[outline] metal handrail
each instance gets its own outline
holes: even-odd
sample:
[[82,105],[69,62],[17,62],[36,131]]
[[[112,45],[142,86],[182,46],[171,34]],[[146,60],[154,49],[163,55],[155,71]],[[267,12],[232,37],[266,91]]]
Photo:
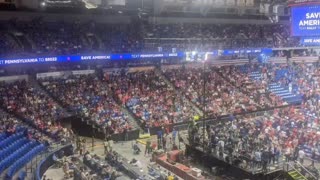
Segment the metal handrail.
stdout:
[[283,165],[287,165],[287,169],[285,169],[287,170],[283,169],[288,172],[289,170],[288,166],[291,166],[289,167],[297,172],[297,173],[305,178],[307,178],[305,176],[301,174],[299,170],[294,167],[290,162],[288,162]]
[[[293,164],[292,166],[292,162],[287,162],[289,163],[284,163],[294,170],[300,175],[307,179],[306,176],[301,173],[299,169],[295,168]],[[312,174],[314,173],[312,173],[308,170],[302,165],[300,164],[302,163],[296,162],[297,165],[299,165],[299,167],[303,168],[303,171],[304,169],[307,173],[308,174],[314,179],[316,180],[318,178]],[[289,169],[288,166],[286,170],[288,173]]]
[[303,167],[303,170],[307,172],[309,174],[314,178],[317,179],[317,177],[311,172],[303,165],[299,162],[296,162],[296,164],[300,166],[302,169]]

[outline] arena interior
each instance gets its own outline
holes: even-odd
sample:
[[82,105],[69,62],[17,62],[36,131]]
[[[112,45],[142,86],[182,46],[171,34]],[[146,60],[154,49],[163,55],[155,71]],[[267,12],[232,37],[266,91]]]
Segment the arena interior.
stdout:
[[320,2],[316,0],[0,0],[0,179],[8,180],[220,180],[320,180]]

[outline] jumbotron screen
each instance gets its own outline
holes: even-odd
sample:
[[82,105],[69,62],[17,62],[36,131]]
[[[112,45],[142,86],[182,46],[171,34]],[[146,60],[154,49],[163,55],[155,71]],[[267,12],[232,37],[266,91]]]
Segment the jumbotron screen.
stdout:
[[320,34],[320,5],[312,5],[308,6],[301,6],[291,7],[291,35],[294,36],[319,36]]

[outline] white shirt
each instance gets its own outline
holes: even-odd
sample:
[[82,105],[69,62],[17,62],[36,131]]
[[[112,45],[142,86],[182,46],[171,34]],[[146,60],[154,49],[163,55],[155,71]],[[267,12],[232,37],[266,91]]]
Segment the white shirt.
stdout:
[[303,159],[305,156],[305,152],[303,150],[299,150],[298,154],[299,158],[299,159]]

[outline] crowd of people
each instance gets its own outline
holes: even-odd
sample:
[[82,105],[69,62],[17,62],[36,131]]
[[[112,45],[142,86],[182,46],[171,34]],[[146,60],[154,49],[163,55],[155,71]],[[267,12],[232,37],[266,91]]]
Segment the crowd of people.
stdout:
[[5,133],[13,134],[15,131],[16,127],[21,125],[21,122],[17,119],[11,115],[1,110],[0,113],[0,120],[1,118],[0,127],[0,134]]
[[[151,24],[137,23],[133,22],[128,24],[101,24],[93,21],[89,22],[82,22],[78,21],[72,22],[47,22],[39,18],[29,21],[13,20],[6,22],[1,22],[8,29],[4,29],[0,39],[1,56],[12,56],[13,49],[17,57],[18,55],[27,54],[31,56],[35,54],[44,55],[51,55],[82,54],[95,52],[98,53],[121,53],[149,51],[153,52],[162,51],[182,51],[193,50],[212,51],[213,49],[234,48],[257,48],[299,46],[299,41],[291,37],[287,25],[242,25],[220,24],[192,24],[188,23],[174,24]],[[13,31],[7,31],[11,28]],[[12,39],[6,36],[12,36]]]
[[[218,157],[222,158],[233,164],[235,163],[241,167],[255,171],[261,168],[262,170],[267,171],[268,164],[278,164],[283,162],[281,157],[284,157],[287,162],[296,160],[303,164],[307,156],[309,157],[309,163],[305,163],[305,165],[314,165],[314,162],[319,162],[320,148],[319,140],[320,136],[316,131],[319,127],[318,118],[315,114],[315,111],[310,111],[308,107],[298,109],[293,106],[285,108],[270,111],[260,116],[250,114],[242,116],[238,116],[233,120],[225,122],[221,122],[212,126],[207,126],[206,131],[208,146],[211,152]],[[195,135],[195,138],[200,136]]]
[[[190,67],[182,65],[177,66],[162,66],[162,73],[153,68],[134,68],[112,72],[106,72],[102,79],[96,74],[71,76],[60,78],[43,79],[38,82],[61,104],[63,108],[43,91],[26,81],[22,81],[11,83],[1,83],[0,88],[2,107],[12,113],[17,113],[43,130],[54,134],[60,130],[58,120],[67,115],[65,108],[89,119],[96,124],[108,129],[112,133],[120,133],[133,129],[128,114],[124,112],[122,108],[127,108],[140,122],[144,128],[155,127],[188,121],[201,114],[199,110],[206,111],[209,116],[217,116],[244,113],[269,108],[282,106],[287,104],[278,96],[268,91],[268,84],[276,82],[284,86],[292,86],[295,92],[303,95],[305,102],[317,102],[319,94],[316,90],[319,85],[318,80],[318,70],[312,65],[304,63],[294,64],[292,66],[271,64],[265,65],[256,64],[235,66],[209,67],[203,68],[199,66]],[[261,72],[261,77],[257,79],[252,79],[249,74],[256,71]]]
[[[270,84],[274,83],[286,89],[291,93],[300,96],[302,96],[302,100],[305,101],[312,99],[317,100],[319,95],[318,89],[319,85],[318,77],[319,73],[317,67],[319,66],[318,63],[309,63],[304,62],[300,63],[293,63],[292,65],[286,64],[278,64],[270,63],[262,65],[263,64],[248,65],[225,67],[221,70],[221,74],[225,76],[229,76],[229,80],[234,83],[238,88],[241,87],[245,90],[247,89],[252,94],[258,94],[262,92],[267,94],[271,106],[277,106],[286,105],[285,101],[281,97],[270,91],[269,86]],[[251,72],[257,72],[260,74],[259,78],[254,79],[249,77]],[[248,80],[254,83],[250,86],[246,85]],[[227,72],[229,73],[222,73]],[[249,88],[252,87],[253,89]]]
[[[241,66],[224,66],[216,70],[232,84],[246,94],[249,94],[258,104],[261,108],[265,108],[276,107],[281,106],[286,104],[282,101],[280,97],[273,94],[267,91],[269,83],[266,80],[262,79],[253,79],[249,77],[249,72],[253,72],[257,69],[256,65],[251,65],[251,67],[249,65],[245,65]],[[243,72],[244,68],[246,70]],[[263,73],[262,76],[264,77]]]
[[1,33],[0,34],[0,57],[4,57],[11,56],[11,53],[15,53],[19,54],[22,50],[16,42],[4,31],[0,29]]
[[[204,110],[210,115],[218,116],[222,115],[226,115],[232,113],[240,113],[257,110],[259,108],[256,102],[251,98],[247,95],[242,92],[230,83],[211,68],[204,69],[200,67],[190,68],[182,67],[177,69],[173,68],[163,69],[163,72],[174,85],[178,90],[183,92],[189,100]],[[205,101],[206,107],[203,107],[203,98]]]
[[76,54],[89,52],[88,50],[89,48],[87,44],[83,43],[81,36],[82,31],[78,23],[68,24],[61,22],[44,22],[38,19],[30,22],[17,21],[19,22],[12,22],[13,26],[24,34],[26,38],[30,38],[30,42],[23,42],[26,47],[28,43],[32,46],[31,42],[34,43],[34,47],[32,47],[32,51],[37,54],[46,55]]
[[[230,115],[230,120],[207,128],[207,142],[213,153],[233,163],[237,158],[246,159],[239,164],[254,171],[261,167],[264,171],[269,164],[275,164],[281,162],[281,156],[285,157],[287,161],[297,160],[304,164],[305,156],[309,157],[311,162],[320,160],[319,127],[318,116],[319,118],[319,76],[318,63],[307,63],[303,62],[290,64],[249,64],[237,66],[231,65],[219,67],[207,66],[202,67],[198,64],[194,64],[162,66],[162,70],[150,66],[120,69],[108,69],[103,73],[99,73],[83,75],[68,75],[58,78],[51,78],[39,79],[41,88],[28,81],[0,82],[0,97],[1,108],[9,113],[0,112],[0,132],[13,133],[17,127],[23,124],[16,116],[26,120],[40,130],[28,129],[28,137],[41,140],[41,131],[53,136],[60,137],[65,135],[65,130],[61,127],[59,120],[67,116],[67,110],[78,113],[81,117],[87,118],[99,126],[106,128],[113,133],[122,133],[133,128],[125,108],[129,110],[140,123],[143,128],[160,127],[176,123],[189,121],[200,114],[197,109],[205,111],[211,116]],[[279,96],[268,91],[269,83],[276,83],[282,86],[291,87],[292,92],[301,94],[303,98],[302,104],[298,106],[283,107],[285,103]],[[276,108],[263,114],[251,114],[252,111],[269,109]],[[254,72],[260,72],[261,76],[255,79],[249,76]],[[193,138],[199,138],[195,134]]]
[[95,154],[91,154],[88,152],[86,152],[83,157],[83,161],[85,165],[89,167],[93,172],[94,173],[105,179],[115,179],[118,177],[123,176],[123,174],[117,170],[119,170],[119,162],[116,162],[119,160],[114,159],[113,161],[113,152],[110,152],[110,155],[108,155],[110,159],[106,160],[101,158],[97,155]]
[[[6,41],[0,41],[0,45],[2,45],[1,54],[5,55],[12,56],[12,50],[17,49],[16,55],[21,55],[22,52],[27,53],[31,56],[32,54],[45,55],[58,55],[83,54],[95,52],[98,53],[116,53],[139,52],[143,49],[143,40],[139,30],[134,24],[101,24],[92,22],[82,23],[78,21],[71,23],[62,21],[60,22],[45,22],[40,17],[31,21],[27,21],[13,20],[3,24],[7,24],[17,32],[21,38],[15,38],[9,42],[7,39],[1,38]],[[7,53],[10,49],[11,55]],[[5,37],[5,33],[1,36]],[[20,45],[20,52],[18,49]]]
[[193,116],[197,115],[196,111],[190,103],[182,96],[177,93],[174,88],[169,86],[165,81],[164,78],[156,74],[155,70],[150,69],[148,70],[139,72],[119,72],[110,74],[106,73],[105,76],[105,80],[112,88],[115,93],[115,95],[119,100],[122,105],[127,107],[141,122],[145,128],[166,125],[181,122],[189,121]]
[[298,42],[294,39],[289,38],[290,34],[289,29],[287,25],[240,25],[218,24],[151,24],[144,27],[144,31],[147,32],[146,37],[146,45],[153,45],[156,47],[162,47],[162,43],[168,46],[174,47],[180,50],[190,49],[193,50],[210,50],[223,47],[226,48],[237,48],[270,47],[298,46]]
[[60,119],[67,116],[66,111],[61,107],[51,98],[43,91],[32,86],[32,84],[24,80],[10,83],[5,82],[1,82],[0,87],[0,96],[1,108],[3,108],[10,113],[16,114],[28,122],[42,131],[58,138],[60,133],[62,129],[59,122]]
[[45,89],[62,102],[63,106],[70,109],[85,118],[89,118],[94,123],[107,129],[110,134],[117,133],[121,133],[127,130],[131,130],[132,126],[129,121],[127,114],[123,112],[121,108],[113,98],[113,94],[111,90],[112,87],[100,81],[98,77],[94,75],[83,75],[79,76],[71,76],[66,79],[61,78],[57,79],[45,79],[41,80],[41,84],[45,87]]

